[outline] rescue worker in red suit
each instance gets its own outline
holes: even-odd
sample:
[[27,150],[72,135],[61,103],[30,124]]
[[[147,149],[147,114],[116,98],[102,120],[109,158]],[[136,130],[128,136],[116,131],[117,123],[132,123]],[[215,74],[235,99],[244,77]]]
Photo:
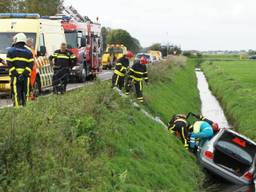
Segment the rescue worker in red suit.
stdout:
[[35,62],[36,54],[33,44],[34,44],[34,40],[32,38],[28,38],[27,40],[26,47],[27,48],[31,51],[33,56],[34,62],[34,63],[31,74],[30,79],[30,99],[33,100],[35,99],[35,96],[33,92],[33,88],[35,84],[36,80],[37,72],[36,64]]
[[188,137],[189,133],[188,126],[189,128],[189,123],[187,122],[186,115],[182,114],[178,114],[173,116],[168,125],[168,129],[169,133],[174,134],[179,138],[181,138],[183,144],[186,149],[190,148],[189,147]]
[[129,67],[130,62],[129,59],[133,56],[131,52],[127,52],[124,56],[119,59],[118,60],[116,63],[113,76],[112,77],[112,86],[113,88],[116,87],[122,90],[124,86],[125,78],[127,71],[127,70]]
[[18,107],[19,106],[25,106],[30,94],[30,76],[33,66],[33,61],[34,63],[32,52],[28,49],[25,46],[27,39],[26,35],[23,33],[19,33],[14,36],[13,40],[13,44],[12,48],[9,49],[7,55],[7,62],[11,79],[12,96],[13,100],[14,106]]
[[148,75],[147,68],[146,64],[148,64],[148,62],[145,57],[141,57],[141,59],[137,61],[136,60],[134,64],[130,69],[128,75],[128,79],[126,85],[126,94],[129,95],[132,85],[134,85],[136,93],[137,98],[140,103],[144,103],[143,90],[143,81],[144,79],[147,84],[148,82]]

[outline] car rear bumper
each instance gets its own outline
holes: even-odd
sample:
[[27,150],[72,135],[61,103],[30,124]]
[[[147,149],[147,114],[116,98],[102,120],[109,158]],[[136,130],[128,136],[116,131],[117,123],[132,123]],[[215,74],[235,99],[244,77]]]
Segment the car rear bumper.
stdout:
[[223,178],[235,184],[242,185],[249,185],[252,183],[241,178],[235,175],[220,167],[212,162],[201,156],[199,156],[199,160],[201,165],[208,170],[217,175],[218,175]]

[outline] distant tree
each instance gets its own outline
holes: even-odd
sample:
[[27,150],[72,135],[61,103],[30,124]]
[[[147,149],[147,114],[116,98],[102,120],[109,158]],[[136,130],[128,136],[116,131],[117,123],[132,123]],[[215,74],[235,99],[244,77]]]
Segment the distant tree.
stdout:
[[136,53],[140,51],[142,48],[140,43],[138,39],[134,38],[133,39],[133,47],[130,49],[132,50]]
[[125,30],[121,29],[116,29],[111,31],[110,31],[107,36],[107,43],[110,44],[123,44],[130,50],[134,52],[138,52],[141,47],[139,41],[131,36],[130,33]]
[[183,55],[187,57],[191,57],[193,55],[191,51],[185,51],[184,50]]
[[162,50],[161,45],[160,43],[156,43],[152,45],[148,48],[148,50],[161,51]]
[[161,51],[163,56],[165,57],[166,56],[170,54],[175,55],[180,55],[182,52],[181,48],[176,45],[163,45],[160,43],[155,43],[153,44],[149,47],[146,49],[149,50]]
[[25,7],[26,7],[25,11],[29,13],[39,13],[41,15],[54,15],[58,13],[58,10],[60,6],[62,6],[64,1],[60,0],[25,0]]
[[58,12],[58,8],[63,5],[64,0],[11,0],[7,1],[3,0],[0,0],[0,12],[15,12],[13,13],[21,12],[34,13],[38,13],[41,15],[54,15]]
[[0,12],[3,13],[19,12],[23,12],[25,8],[24,5],[24,0],[10,0],[8,1],[4,0],[0,0]]
[[111,30],[111,29],[106,27],[102,27],[101,32],[103,44],[103,49],[105,52],[107,45],[107,37],[109,33]]
[[174,45],[172,46],[171,46],[168,52],[168,54],[176,55],[180,55],[182,52],[181,48],[175,45]]

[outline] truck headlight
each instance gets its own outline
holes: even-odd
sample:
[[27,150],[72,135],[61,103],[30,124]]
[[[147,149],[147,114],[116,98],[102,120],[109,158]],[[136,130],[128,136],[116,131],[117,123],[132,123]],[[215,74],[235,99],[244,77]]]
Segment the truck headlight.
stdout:
[[75,71],[76,71],[80,69],[80,66],[75,66],[71,69]]

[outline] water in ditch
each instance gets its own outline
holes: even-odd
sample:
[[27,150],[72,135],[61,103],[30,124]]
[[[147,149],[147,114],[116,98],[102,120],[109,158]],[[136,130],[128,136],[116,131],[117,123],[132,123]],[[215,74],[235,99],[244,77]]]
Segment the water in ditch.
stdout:
[[[218,123],[221,128],[231,128],[230,124],[229,124],[222,108],[220,104],[216,98],[212,93],[209,88],[209,86],[206,78],[203,72],[198,68],[199,69],[196,69],[197,84],[200,95],[201,103],[201,109],[202,115]],[[204,186],[204,190],[207,192],[253,192],[255,191],[253,186],[236,186],[227,182],[226,182],[222,179],[208,173],[207,175],[208,177],[205,182]]]

